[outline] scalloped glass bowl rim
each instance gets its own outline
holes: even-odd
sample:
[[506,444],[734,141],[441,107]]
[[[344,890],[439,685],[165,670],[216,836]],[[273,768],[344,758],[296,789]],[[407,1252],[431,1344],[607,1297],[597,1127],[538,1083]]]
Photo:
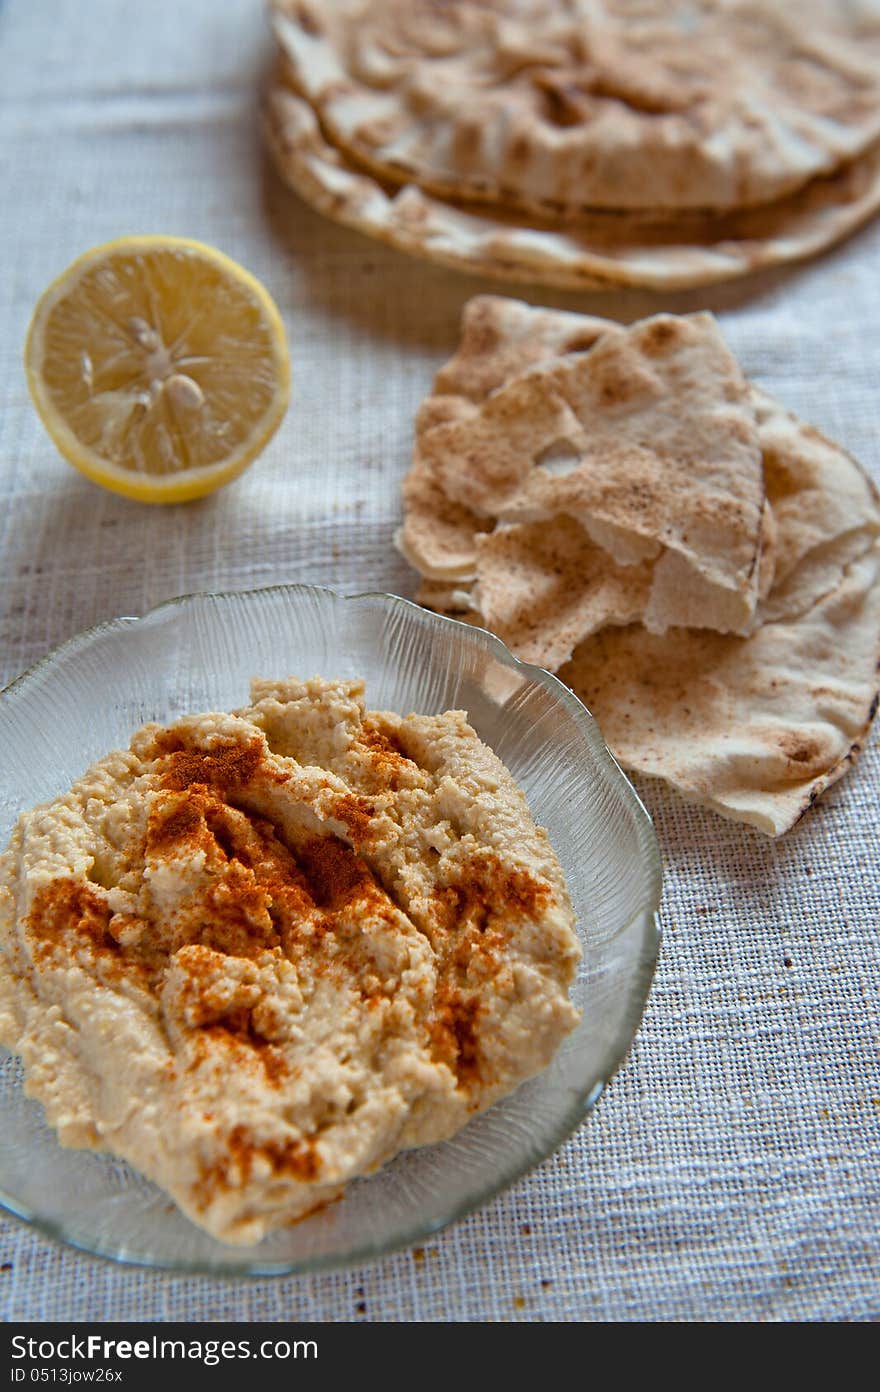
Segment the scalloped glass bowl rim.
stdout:
[[0,1189],[0,1208],[48,1237],[88,1257],[134,1267],[174,1274],[246,1279],[302,1274],[357,1266],[410,1246],[437,1233],[486,1205],[546,1160],[590,1114],[613,1076],[625,1059],[640,1024],[656,967],[662,935],[658,915],[662,886],[662,866],[653,823],[638,794],[605,743],[596,720],[579,699],[554,674],[516,658],[499,637],[484,629],[433,612],[400,595],[374,590],[343,594],[327,586],[300,583],[280,584],[245,589],[193,591],[163,601],[140,616],[124,615],[95,624],[61,643],[0,689],[1,701],[57,662],[122,626],[127,627],[198,600],[238,600],[247,595],[324,593],[334,602],[379,601],[416,610],[425,626],[454,627],[491,652],[499,661],[545,687],[571,715],[598,760],[606,766],[613,783],[635,811],[640,851],[645,856],[651,903],[632,922],[641,919],[641,950],[617,1031],[609,1043],[598,1077],[577,1096],[548,1139],[543,1158],[529,1161],[513,1173],[483,1186],[441,1219],[420,1225],[387,1241],[368,1242],[348,1253],[242,1264],[203,1263],[165,1263],[132,1252],[97,1244],[90,1246],[67,1233],[62,1224],[44,1218]]

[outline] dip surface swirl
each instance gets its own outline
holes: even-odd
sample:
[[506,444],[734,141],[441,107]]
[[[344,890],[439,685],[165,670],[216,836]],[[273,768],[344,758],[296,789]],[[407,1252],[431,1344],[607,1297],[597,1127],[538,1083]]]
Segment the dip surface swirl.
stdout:
[[192,1220],[224,1242],[249,1243],[339,1197],[349,1179],[375,1170],[401,1150],[442,1140],[546,1064],[579,1017],[567,994],[580,954],[561,866],[510,773],[456,710],[432,717],[365,711],[362,682],[314,680],[254,681],[250,706],[233,714],[209,713],[138,730],[127,749],[102,758],[63,796],[23,815],[0,862],[0,1041],[23,1058],[28,1093],[40,1100],[62,1143],[119,1154],[164,1188]]

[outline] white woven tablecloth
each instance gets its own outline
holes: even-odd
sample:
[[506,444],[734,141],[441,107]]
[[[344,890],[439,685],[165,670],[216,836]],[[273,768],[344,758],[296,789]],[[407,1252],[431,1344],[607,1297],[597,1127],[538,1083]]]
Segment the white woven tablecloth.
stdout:
[[[110,0],[0,0],[0,682],[9,679],[74,632],[119,613],[136,614],[179,592],[298,580],[413,593],[413,576],[391,547],[416,406],[455,343],[462,302],[489,286],[398,255],[316,217],[280,185],[262,158],[255,113],[268,46],[259,0],[156,0],[140,5]],[[348,1273],[239,1283],[172,1277],[98,1263],[55,1247],[12,1220],[0,1219],[0,1310],[7,1319],[866,1319],[880,1316],[880,1105],[878,992],[880,760],[876,738],[857,767],[787,838],[775,844],[643,786],[666,860],[665,948],[644,1022],[629,1059],[594,1116],[551,1160],[505,1195],[425,1246]],[[238,483],[202,504],[150,510],[96,489],[61,461],[32,412],[21,367],[21,346],[34,301],[51,278],[88,245],[140,230],[188,234],[215,244],[253,269],[277,299],[289,331],[294,365],[293,411],[259,463]],[[712,307],[748,374],[880,472],[880,222],[817,263],[714,292],[671,298],[510,293],[627,319],[661,308]]]

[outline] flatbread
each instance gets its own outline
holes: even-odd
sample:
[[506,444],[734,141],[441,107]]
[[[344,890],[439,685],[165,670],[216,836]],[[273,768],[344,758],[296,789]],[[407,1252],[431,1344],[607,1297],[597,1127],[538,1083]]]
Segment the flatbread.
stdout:
[[[629,769],[664,779],[687,797],[774,836],[788,830],[817,796],[845,772],[856,758],[876,712],[880,632],[880,500],[876,487],[852,457],[754,385],[748,389],[761,449],[766,492],[756,628],[745,637],[680,627],[656,636],[638,622],[626,623],[605,592],[606,625],[587,636],[557,670],[592,710],[615,756]],[[531,541],[511,527],[473,537],[473,570],[479,578],[480,556],[498,563],[487,587],[487,607],[515,653],[551,665],[584,618],[591,623],[598,611],[588,568],[579,579],[575,562],[560,540],[566,519],[554,518]],[[434,405],[423,410],[426,423],[469,417],[508,381],[559,359],[568,343],[581,355],[576,316],[502,298],[482,295],[465,306],[460,349],[437,375]],[[480,578],[454,586],[426,581],[419,601],[469,622],[488,622],[479,606]],[[505,553],[519,545],[531,572],[503,565]],[[541,626],[530,632],[527,586],[534,585]],[[600,341],[602,320],[589,319],[583,332],[590,342]],[[567,582],[556,587],[554,569],[562,561]],[[620,335],[620,326],[608,324],[608,335]]]
[[764,484],[760,450],[748,384],[722,339],[713,316],[705,313],[687,316],[660,315],[600,337],[591,349],[539,364],[496,388],[474,412],[419,432],[419,457],[446,496],[480,517],[521,523],[563,516],[573,518],[619,567],[655,560],[643,622],[656,633],[683,624],[744,633],[752,624],[757,600]]
[[420,442],[432,427],[473,417],[478,403],[507,378],[551,355],[586,350],[604,333],[615,331],[609,320],[556,310],[544,311],[511,299],[486,296],[472,298],[464,308],[460,351],[437,373],[434,392],[422,402],[417,414],[415,458],[403,484],[404,523],[395,535],[395,544],[407,560],[429,581],[438,581],[440,588],[426,591],[431,598],[419,600],[430,608],[445,608],[436,596],[449,594],[444,582],[468,582],[476,577],[476,535],[490,528],[493,522],[448,499],[420,452]]
[[605,318],[561,310],[540,308],[509,297],[482,295],[467,300],[462,312],[460,344],[455,354],[436,374],[433,393],[420,408],[417,424],[423,429],[443,418],[448,419],[466,415],[470,404],[478,404],[508,379],[547,359],[592,348],[601,336],[624,331],[623,327]]
[[595,209],[738,210],[777,201],[864,152],[880,135],[880,9],[874,0],[788,0],[512,0],[272,0],[273,26],[288,67],[288,81],[310,102],[332,144],[387,184],[414,184],[439,198],[478,200],[531,215],[576,219]]
[[400,250],[481,277],[543,284],[577,290],[628,287],[667,291],[710,285],[813,256],[851,234],[880,209],[880,142],[826,177],[816,178],[788,198],[758,209],[721,216],[664,217],[659,215],[634,218],[615,211],[588,216],[563,227],[555,220],[511,214],[499,208],[447,202],[414,186],[385,184],[350,160],[327,140],[310,105],[275,77],[266,96],[263,124],[266,142],[283,179],[317,211]]
[[682,629],[661,638],[636,625],[606,629],[587,640],[558,674],[590,708],[615,756],[627,769],[664,779],[686,797],[773,836],[786,832],[827,786],[837,780],[857,757],[877,708],[877,666],[880,649],[880,547],[876,545],[846,568],[839,584],[798,617],[766,623],[747,639]]
[[663,778],[687,797],[775,836],[788,830],[824,789],[845,773],[859,753],[876,710],[880,640],[880,507],[876,488],[851,457],[767,395],[753,388],[759,433],[765,453],[768,500],[775,520],[775,580],[759,611],[760,624],[746,639],[676,628],[660,641],[640,626],[602,630],[583,643],[558,673],[591,709],[616,757],[630,770]]
[[760,622],[795,617],[839,585],[849,564],[864,554],[880,533],[880,504],[876,487],[852,457],[756,387],[752,388],[767,490],[776,524],[773,589],[759,606]]
[[473,604],[469,590],[445,585],[440,581],[423,580],[415,595],[415,601],[427,609],[462,622],[485,629],[485,623]]
[[[576,646],[589,635],[610,624],[625,624],[643,617],[648,606],[654,573],[650,562],[618,567],[573,519],[562,516],[548,523],[533,523],[497,528],[476,538],[476,582],[468,598],[486,627],[498,634],[521,659],[554,671],[571,658]],[[463,593],[452,595],[452,603],[461,602]]]
[[[757,426],[766,488],[774,504],[764,503],[758,615],[759,622],[798,615],[840,583],[847,564],[864,554],[880,531],[880,505],[876,488],[856,460],[770,396],[751,385],[750,396]],[[419,407],[415,462],[405,482],[405,529],[417,524],[431,534],[436,516],[426,498],[423,512],[408,490],[409,478],[430,471],[420,454],[421,438],[434,424],[473,416],[476,407],[507,380],[538,364],[566,354],[584,352],[604,334],[624,333],[621,325],[597,317],[536,307],[507,297],[485,295],[472,298],[463,308],[461,340],[455,355],[436,373],[434,393]],[[476,533],[486,530],[486,519],[461,508],[457,548],[469,558],[457,576],[460,603],[464,583],[477,579]],[[429,575],[415,559],[416,568]]]
[[402,555],[427,578],[441,582],[472,580],[476,575],[476,538],[493,525],[490,519],[478,517],[465,507],[449,499],[427,465],[417,460],[403,482],[404,524],[396,534],[395,541]]

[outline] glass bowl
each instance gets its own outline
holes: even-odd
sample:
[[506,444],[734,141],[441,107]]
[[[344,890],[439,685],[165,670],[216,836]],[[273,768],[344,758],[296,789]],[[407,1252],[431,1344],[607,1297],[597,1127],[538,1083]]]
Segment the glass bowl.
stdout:
[[0,1049],[0,1203],[45,1233],[91,1253],[151,1267],[224,1275],[280,1274],[356,1263],[418,1241],[481,1205],[547,1156],[586,1117],[627,1050],[642,1014],[658,951],[659,857],[651,821],[583,705],[554,676],[515,660],[500,640],[477,628],[434,615],[401,598],[380,593],[341,597],[323,588],[294,585],[245,592],[191,595],[162,605],[141,618],[119,618],[70,640],[0,693],[0,844],[5,845],[19,812],[66,790],[90,763],[114,747],[126,747],[132,732],[146,720],[170,721],[183,714],[244,704],[251,676],[364,677],[369,708],[428,713],[463,707],[481,738],[494,748],[527,794],[535,820],[545,826],[566,874],[584,954],[572,996],[584,1017],[547,1069],[442,1144],[405,1153],[377,1174],[351,1184],[341,1202],[250,1247],[225,1246],[194,1227],[159,1189],[113,1156],[60,1148],[37,1103],[24,1097],[19,1062]]

